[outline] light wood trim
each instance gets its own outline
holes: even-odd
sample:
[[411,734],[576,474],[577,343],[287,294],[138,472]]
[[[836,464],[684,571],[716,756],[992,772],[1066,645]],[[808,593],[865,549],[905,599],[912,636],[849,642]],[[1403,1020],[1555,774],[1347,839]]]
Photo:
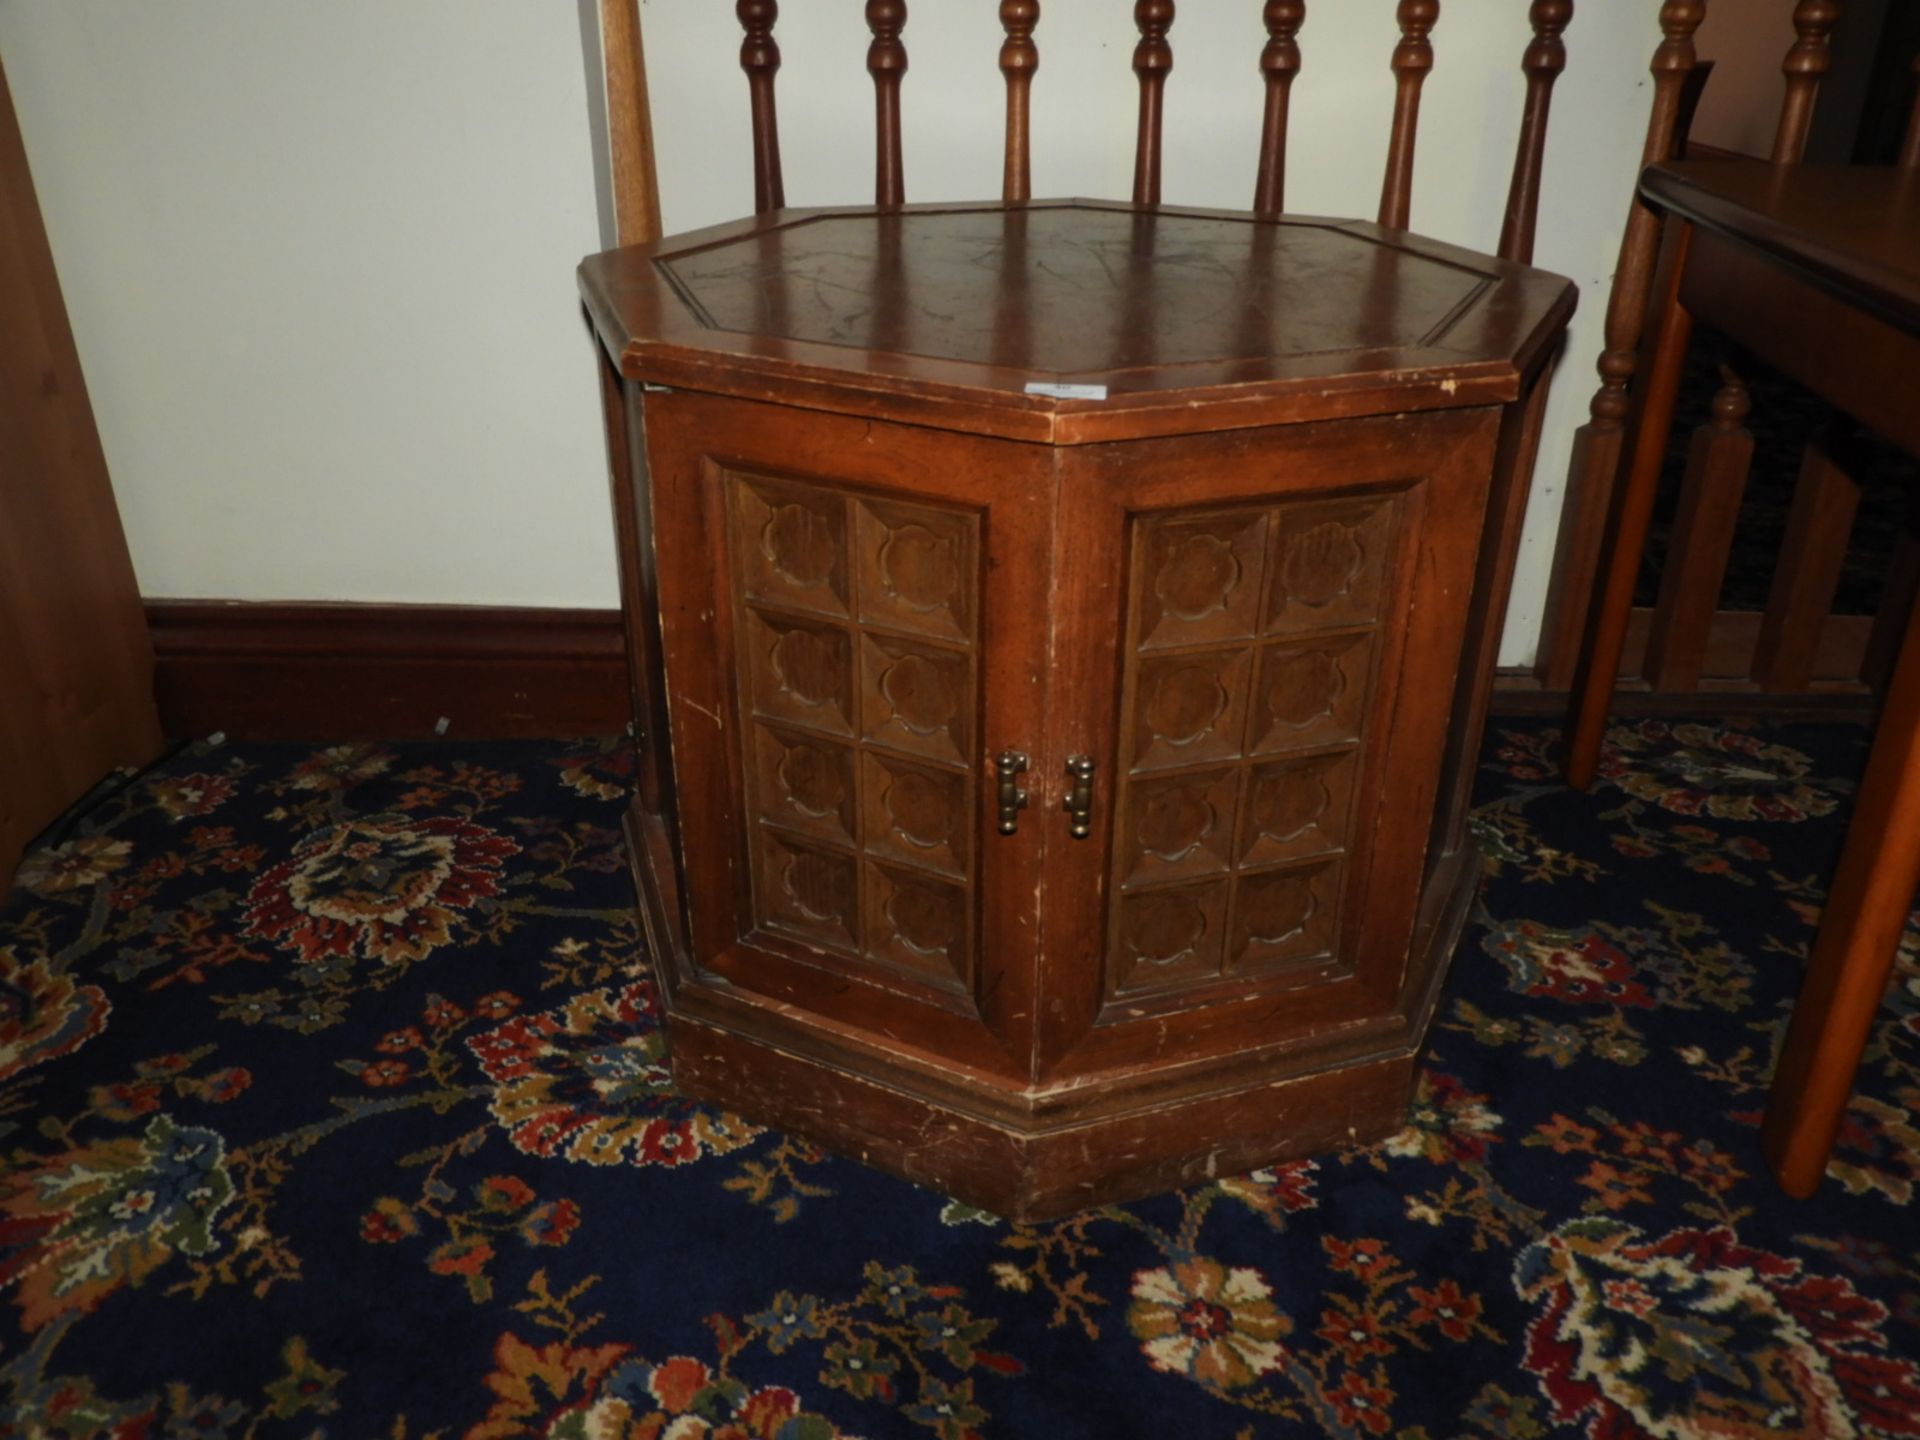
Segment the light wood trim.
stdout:
[[662,229],[654,143],[638,0],[600,0],[599,8],[605,81],[610,164],[618,239],[622,246],[640,244],[659,238]]

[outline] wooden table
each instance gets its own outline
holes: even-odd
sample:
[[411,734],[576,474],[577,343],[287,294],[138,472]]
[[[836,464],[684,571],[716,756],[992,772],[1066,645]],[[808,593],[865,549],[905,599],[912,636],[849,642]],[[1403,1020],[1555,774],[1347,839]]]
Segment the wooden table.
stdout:
[[[1592,611],[1575,693],[1567,756],[1569,782],[1584,789],[1593,780],[1688,337],[1697,318],[1913,454],[1920,454],[1920,171],[1879,167],[1775,166],[1743,159],[1655,164],[1641,178],[1644,197],[1669,215],[1648,333],[1654,346],[1629,448],[1631,462],[1611,519],[1603,591]],[[1771,1091],[1763,1128],[1763,1146],[1780,1185],[1797,1196],[1812,1193],[1825,1169],[1920,877],[1920,627],[1910,625],[1884,700],[1875,745]]]
[[1070,202],[778,213],[587,260],[582,286],[608,360],[604,373],[643,764],[628,833],[680,1087],[1010,1216],[1044,1216],[1239,1170],[1399,1126],[1437,989],[1478,875],[1463,821],[1549,362],[1575,298],[1565,280],[1370,224]]

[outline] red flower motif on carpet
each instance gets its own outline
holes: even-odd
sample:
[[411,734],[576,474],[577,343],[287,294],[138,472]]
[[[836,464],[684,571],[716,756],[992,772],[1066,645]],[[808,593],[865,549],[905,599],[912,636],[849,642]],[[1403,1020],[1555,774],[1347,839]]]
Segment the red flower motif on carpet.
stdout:
[[515,842],[471,821],[452,817],[424,819],[360,819],[327,827],[301,840],[292,857],[261,874],[249,895],[247,920],[250,933],[294,950],[303,964],[331,956],[358,956],[390,964],[421,959],[451,939],[451,926],[459,912],[478,900],[500,894],[502,862],[519,852]]
[[740,1148],[762,1133],[738,1117],[693,1106],[675,1096],[665,1061],[665,1039],[654,1020],[651,983],[637,980],[620,990],[603,989],[581,992],[559,1009],[517,1016],[493,1030],[470,1038],[467,1045],[496,1087],[490,1109],[521,1153],[539,1157],[559,1156],[596,1165],[676,1166]]

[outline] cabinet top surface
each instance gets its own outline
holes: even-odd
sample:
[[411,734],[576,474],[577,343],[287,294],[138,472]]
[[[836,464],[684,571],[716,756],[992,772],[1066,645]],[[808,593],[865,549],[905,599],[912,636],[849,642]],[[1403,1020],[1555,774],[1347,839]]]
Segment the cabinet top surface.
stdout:
[[[1142,412],[1225,399],[1264,408],[1345,394],[1343,413],[1505,401],[1572,307],[1571,285],[1555,276],[1368,223],[1297,218],[1266,222],[1241,214],[1063,200],[1029,205],[926,206],[895,210],[788,211],[592,257],[581,266],[582,287],[602,338],[626,377],[706,389],[772,381],[892,394],[903,402],[938,406],[943,400],[999,412],[1002,425],[967,425],[1054,439],[1097,438],[1128,414],[1139,434],[1157,430]],[[1028,394],[1029,383],[1106,387],[1102,399]]]

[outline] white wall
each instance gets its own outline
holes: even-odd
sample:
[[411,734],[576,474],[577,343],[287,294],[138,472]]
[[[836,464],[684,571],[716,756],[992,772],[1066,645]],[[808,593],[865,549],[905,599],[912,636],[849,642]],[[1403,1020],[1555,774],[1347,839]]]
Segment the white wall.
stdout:
[[1715,61],[1715,70],[1702,97],[1692,135],[1708,145],[1765,158],[1772,151],[1784,89],[1781,61],[1796,37],[1791,20],[1796,0],[1739,0],[1738,4],[1710,10],[1695,39],[1701,58]]
[[[139,6],[108,0],[0,0],[0,37],[143,589],[148,595],[610,605],[616,598],[593,370],[574,301],[572,265],[598,244],[578,10],[556,0],[187,0]],[[1605,298],[1644,129],[1657,0],[1588,0],[1569,35],[1572,63],[1558,90],[1537,258],[1580,282],[1583,303],[1552,404],[1512,611],[1507,660],[1531,656],[1573,428],[1585,418]],[[1414,224],[1445,239],[1490,249],[1496,239],[1520,107],[1524,0],[1454,0],[1441,21],[1422,130]],[[730,219],[751,206],[750,160],[732,6],[720,0],[645,0],[644,14],[669,229]],[[1306,213],[1372,214],[1391,107],[1392,0],[1322,0],[1305,28],[1306,69],[1296,89],[1289,207]],[[1048,0],[1035,102],[1035,193],[1124,195],[1130,182],[1132,8],[1121,0]],[[905,121],[910,199],[974,198],[997,193],[1000,113],[993,4],[922,1],[912,13]],[[1243,207],[1257,147],[1259,4],[1194,0],[1178,19],[1167,115],[1168,201]],[[781,101],[789,198],[796,204],[860,201],[871,185],[864,29],[856,0],[786,5]]]

